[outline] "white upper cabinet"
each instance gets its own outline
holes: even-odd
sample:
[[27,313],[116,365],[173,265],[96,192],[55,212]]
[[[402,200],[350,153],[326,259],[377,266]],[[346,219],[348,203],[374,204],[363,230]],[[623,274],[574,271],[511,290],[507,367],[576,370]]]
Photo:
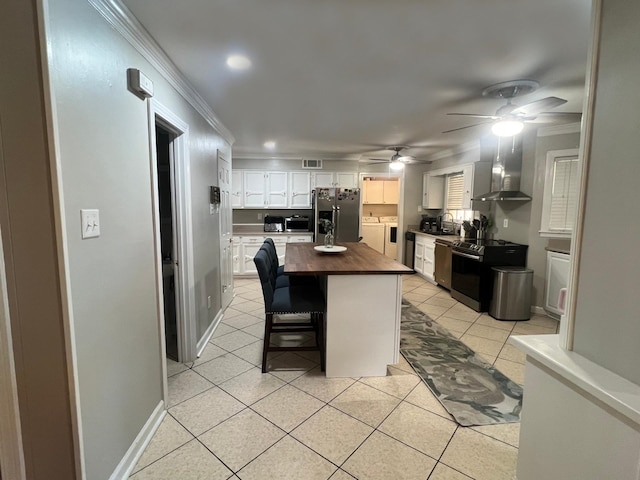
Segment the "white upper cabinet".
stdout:
[[312,175],[312,187],[315,188],[358,188],[358,172],[329,172],[323,171],[321,172],[314,172]]
[[343,188],[358,188],[358,174],[353,172],[335,172],[335,179],[336,187]]
[[315,172],[312,174],[313,188],[327,188],[334,187],[334,176],[333,172]]
[[244,206],[243,189],[243,176],[242,171],[234,170],[236,171],[232,171],[231,199],[231,204],[232,208],[241,208]]
[[444,195],[445,175],[435,175],[431,173],[425,173],[423,176],[423,199],[422,206],[426,209],[442,209],[444,206]]
[[285,172],[267,172],[265,175],[266,193],[266,202],[265,207],[274,208],[288,208],[288,174]]
[[266,203],[266,191],[265,172],[261,171],[243,171],[244,191],[244,208],[264,208]]
[[464,166],[463,171],[463,186],[462,205],[462,209],[471,209],[472,207],[471,202],[473,194],[473,186],[474,168],[473,164],[469,164]]
[[311,174],[308,172],[290,172],[289,193],[289,208],[311,208]]

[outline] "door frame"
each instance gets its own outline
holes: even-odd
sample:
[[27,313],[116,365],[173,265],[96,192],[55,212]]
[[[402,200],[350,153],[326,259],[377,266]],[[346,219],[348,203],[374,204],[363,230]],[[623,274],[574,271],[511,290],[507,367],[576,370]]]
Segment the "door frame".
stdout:
[[163,379],[164,399],[168,399],[165,340],[163,286],[157,168],[156,141],[155,129],[157,124],[176,136],[171,142],[170,154],[174,227],[173,232],[177,264],[175,266],[176,280],[176,308],[178,328],[178,343],[179,361],[184,363],[195,360],[196,355],[195,316],[196,311],[192,229],[190,162],[188,146],[189,142],[189,125],[163,104],[154,99],[148,99],[148,117],[152,206],[153,210],[154,248],[155,252],[157,308],[159,325]]
[[[233,235],[232,226],[233,222],[232,217],[231,197],[232,179],[232,164],[225,154],[218,149],[217,152],[217,163],[219,188],[224,182],[229,188],[226,196],[221,189],[219,212],[220,238],[221,242],[228,240],[227,245],[228,253],[225,259],[225,246],[221,245],[220,251],[221,259],[221,309],[224,311],[229,305],[233,298],[234,285],[233,280]],[[228,166],[229,178],[227,179],[222,178],[222,174],[221,165],[224,161]],[[225,278],[225,268],[230,278],[230,285],[224,286]],[[225,229],[225,218],[228,218],[228,226],[230,227],[227,239]],[[229,291],[225,291],[225,287],[229,287]]]

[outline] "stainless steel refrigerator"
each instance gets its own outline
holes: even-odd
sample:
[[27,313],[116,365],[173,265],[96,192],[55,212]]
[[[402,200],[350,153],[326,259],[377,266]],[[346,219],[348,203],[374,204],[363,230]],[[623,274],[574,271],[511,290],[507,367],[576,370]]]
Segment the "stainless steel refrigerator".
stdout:
[[334,226],[334,242],[359,242],[360,216],[360,189],[318,188],[313,191],[313,199],[315,234],[314,240],[323,244],[326,231],[321,221],[323,219],[331,221]]

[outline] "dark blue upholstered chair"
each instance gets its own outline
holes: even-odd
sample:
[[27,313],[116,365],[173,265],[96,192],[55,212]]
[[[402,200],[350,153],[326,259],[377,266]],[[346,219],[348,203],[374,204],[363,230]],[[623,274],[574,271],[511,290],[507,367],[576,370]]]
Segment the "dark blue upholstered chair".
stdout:
[[284,265],[279,265],[279,261],[275,244],[271,238],[266,238],[261,248],[265,248],[269,255],[272,262],[272,267],[275,271],[276,279],[276,288],[284,286],[306,286],[310,288],[319,288],[319,284],[315,276],[296,276],[290,277],[284,274]]
[[[267,353],[275,351],[320,351],[321,367],[323,372],[325,365],[324,330],[324,313],[326,309],[326,304],[322,293],[317,286],[276,286],[277,279],[273,272],[277,270],[268,253],[268,248],[261,248],[254,258],[262,288],[265,307],[265,329],[262,362],[262,372],[267,373]],[[294,333],[311,331],[315,333],[316,341],[316,346],[271,346],[271,333]],[[297,322],[274,322],[274,317],[280,314],[310,314],[310,320]]]

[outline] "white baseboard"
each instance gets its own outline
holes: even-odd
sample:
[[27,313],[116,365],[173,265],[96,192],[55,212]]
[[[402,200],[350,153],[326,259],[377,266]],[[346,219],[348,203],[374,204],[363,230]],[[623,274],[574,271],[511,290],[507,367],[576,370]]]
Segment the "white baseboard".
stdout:
[[549,314],[545,311],[543,307],[537,306],[532,306],[531,309],[531,313],[537,315],[547,315]]
[[127,479],[164,418],[166,413],[164,401],[160,401],[143,427],[126,453],[108,480],[123,480]]
[[214,332],[216,328],[220,322],[223,316],[222,310],[220,310],[212,322],[199,342],[197,343],[197,347],[196,352],[198,358],[202,353]]

